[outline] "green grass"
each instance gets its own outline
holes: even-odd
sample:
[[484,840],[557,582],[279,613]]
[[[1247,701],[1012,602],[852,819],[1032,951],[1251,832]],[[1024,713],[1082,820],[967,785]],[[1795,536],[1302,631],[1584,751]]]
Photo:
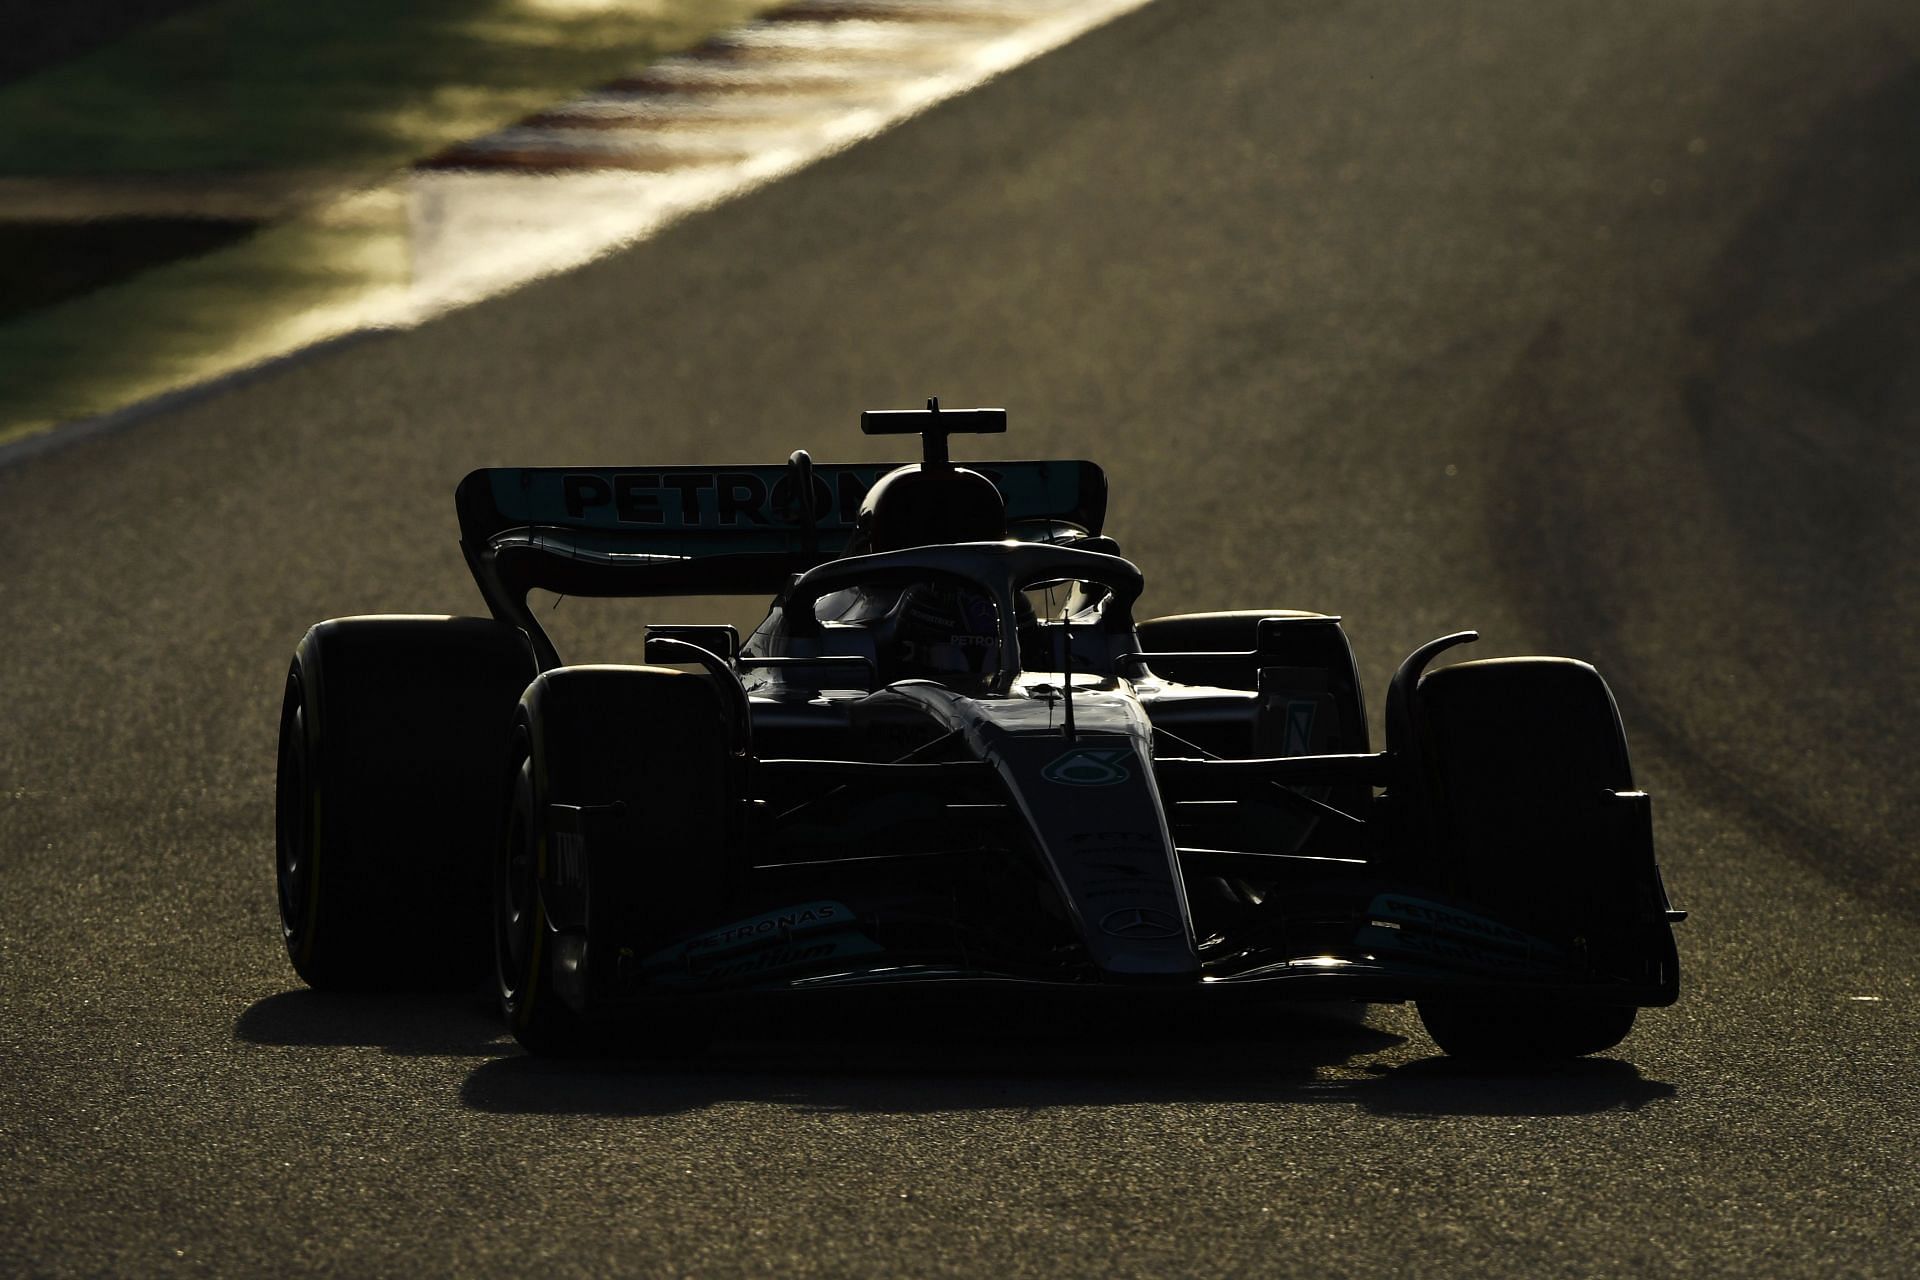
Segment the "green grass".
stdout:
[[392,316],[379,307],[404,289],[408,278],[407,223],[398,192],[376,190],[348,203],[355,216],[303,217],[265,228],[234,247],[156,267],[118,285],[33,313],[0,328],[0,443],[33,435],[67,421],[91,417],[287,353],[310,343]]

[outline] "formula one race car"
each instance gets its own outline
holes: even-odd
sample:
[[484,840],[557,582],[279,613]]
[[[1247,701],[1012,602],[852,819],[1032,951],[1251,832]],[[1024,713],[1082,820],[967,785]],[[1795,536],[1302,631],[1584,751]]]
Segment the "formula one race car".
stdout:
[[[279,744],[277,871],[284,939],[298,974],[318,989],[470,982],[491,965],[510,1030],[533,1053],[582,1054],[648,1034],[693,1035],[706,1011],[748,993],[947,989],[1230,998],[1414,1001],[1436,1042],[1452,1055],[1550,1059],[1599,1051],[1624,1038],[1639,1007],[1671,1004],[1679,988],[1671,909],[1654,859],[1648,797],[1635,789],[1613,696],[1592,667],[1566,658],[1509,658],[1424,669],[1470,631],[1431,641],[1406,659],[1388,685],[1385,752],[1372,752],[1353,656],[1337,616],[1274,608],[1135,620],[1143,576],[1103,531],[1106,479],[1089,461],[949,462],[949,433],[1005,431],[1003,410],[921,410],[863,414],[865,432],[921,434],[924,461],[907,466],[814,464],[802,450],[784,466],[488,469],[471,472],[456,489],[463,550],[492,618],[381,616],[323,621],[301,641],[286,683]],[[566,666],[527,605],[534,588],[581,597],[772,594],[771,612],[749,637],[717,625],[650,626],[642,666]]]

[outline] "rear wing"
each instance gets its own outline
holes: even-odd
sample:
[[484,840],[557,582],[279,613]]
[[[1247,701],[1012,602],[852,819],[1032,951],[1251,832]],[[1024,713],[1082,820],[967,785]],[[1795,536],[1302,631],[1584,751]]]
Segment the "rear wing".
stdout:
[[[497,616],[523,625],[525,594],[535,588],[580,596],[619,597],[694,594],[774,594],[791,576],[845,553],[863,497],[896,463],[789,465],[598,468],[497,468],[472,471],[455,490],[463,548],[477,583]],[[966,462],[994,482],[1006,500],[1009,521],[1064,521],[1098,535],[1105,517],[1107,482],[1098,465],[1082,460]],[[811,515],[796,493],[811,488]]]

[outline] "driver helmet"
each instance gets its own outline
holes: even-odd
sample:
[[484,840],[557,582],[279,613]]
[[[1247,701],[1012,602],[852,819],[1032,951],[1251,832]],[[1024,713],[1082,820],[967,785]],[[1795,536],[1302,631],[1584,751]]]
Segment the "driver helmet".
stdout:
[[853,553],[890,551],[939,543],[1003,540],[1007,536],[1006,505],[997,487],[985,476],[966,468],[949,466],[927,469],[912,463],[889,472],[865,495],[859,510],[850,549]]
[[948,579],[912,585],[903,591],[890,617],[887,640],[891,651],[885,656],[893,678],[926,678],[968,681],[987,680],[1001,665],[998,612],[992,600],[971,585]]

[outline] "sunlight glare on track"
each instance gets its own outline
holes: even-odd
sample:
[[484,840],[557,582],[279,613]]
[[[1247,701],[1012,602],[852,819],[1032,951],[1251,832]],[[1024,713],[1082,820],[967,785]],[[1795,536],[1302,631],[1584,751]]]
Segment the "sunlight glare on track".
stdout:
[[573,266],[651,234],[676,217],[783,176],[1062,44],[1146,0],[1063,0],[1023,5],[936,0],[851,3],[820,0],[787,7],[734,32],[485,137],[449,149],[413,169],[405,179],[413,273],[402,297],[394,299],[397,323],[409,323]]
[[[32,396],[0,413],[0,466],[139,419],[173,398],[219,387],[229,378],[357,333],[410,328],[445,312],[565,271],[646,238],[678,219],[800,170],[1147,3],[1139,0],[798,0],[567,100],[538,108],[507,127],[448,146],[388,176],[328,195],[280,176],[222,194],[248,216],[273,215],[271,224],[231,248],[193,258],[141,280],[134,300],[64,315],[66,328],[32,335],[55,360],[18,359],[37,373]],[[67,369],[57,357],[119,327],[127,329],[110,362]],[[48,193],[30,185],[14,194],[46,201]],[[205,202],[203,183],[178,198]],[[575,9],[594,0],[555,0]]]

